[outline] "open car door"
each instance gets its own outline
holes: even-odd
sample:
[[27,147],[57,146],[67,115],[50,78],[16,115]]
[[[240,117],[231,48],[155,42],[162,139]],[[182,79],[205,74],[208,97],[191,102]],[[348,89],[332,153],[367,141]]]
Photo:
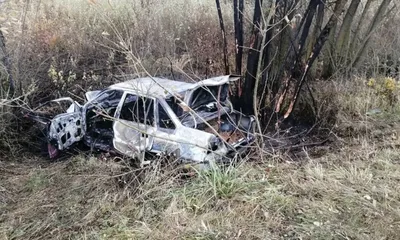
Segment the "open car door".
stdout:
[[154,99],[146,97],[138,96],[133,94],[127,93],[123,101],[122,101],[113,126],[114,137],[113,142],[114,148],[121,153],[125,155],[134,157],[136,154],[145,152],[147,150],[151,149],[153,142],[153,137],[156,130],[155,125],[155,121]]
[[81,107],[74,102],[73,102],[67,113],[60,114],[54,117],[51,121],[49,128],[49,132],[48,136],[50,141],[48,148],[50,158],[54,157],[51,155],[56,155],[56,150],[62,150],[66,149],[75,143],[81,140],[85,134],[84,130],[83,115],[82,117]]

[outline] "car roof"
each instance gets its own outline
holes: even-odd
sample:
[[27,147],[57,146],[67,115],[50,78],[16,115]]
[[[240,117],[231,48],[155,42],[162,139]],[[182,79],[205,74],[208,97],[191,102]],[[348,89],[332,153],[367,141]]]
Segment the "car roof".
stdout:
[[141,95],[148,95],[148,96],[165,98],[174,95],[181,95],[185,92],[193,89],[198,87],[213,86],[217,86],[225,84],[237,80],[241,77],[232,75],[224,75],[222,76],[214,77],[210,78],[197,82],[190,83],[179,81],[172,80],[156,77],[148,77],[138,78],[115,84],[110,86],[109,88],[112,89],[126,90],[135,92]]
[[162,97],[164,98],[176,94],[182,93],[186,91],[194,88],[199,85],[195,83],[189,83],[178,81],[161,78],[155,77],[146,77],[140,78],[130,80],[112,85],[108,88],[114,89],[127,90],[139,93],[145,95],[156,97]]

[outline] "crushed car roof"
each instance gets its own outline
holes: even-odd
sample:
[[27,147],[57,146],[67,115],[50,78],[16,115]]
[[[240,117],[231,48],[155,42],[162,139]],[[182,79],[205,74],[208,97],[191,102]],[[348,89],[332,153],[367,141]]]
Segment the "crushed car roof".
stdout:
[[132,91],[156,97],[167,97],[178,93],[182,93],[188,90],[190,90],[199,86],[214,86],[221,85],[227,83],[232,80],[236,80],[237,77],[228,75],[206,79],[202,81],[198,82],[190,83],[172,80],[154,77],[147,77],[134,79],[112,85],[109,88],[114,89],[133,90]]

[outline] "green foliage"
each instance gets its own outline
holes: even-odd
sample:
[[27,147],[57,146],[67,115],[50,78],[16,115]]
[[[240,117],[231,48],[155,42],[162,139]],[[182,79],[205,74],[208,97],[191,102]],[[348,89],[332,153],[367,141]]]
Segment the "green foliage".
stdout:
[[222,167],[215,167],[208,171],[203,171],[199,173],[199,178],[197,181],[204,183],[208,185],[208,190],[214,198],[221,199],[227,198],[231,198],[235,194],[243,190],[247,186],[242,184],[244,183],[241,181],[236,169],[232,167],[225,169],[220,168]]

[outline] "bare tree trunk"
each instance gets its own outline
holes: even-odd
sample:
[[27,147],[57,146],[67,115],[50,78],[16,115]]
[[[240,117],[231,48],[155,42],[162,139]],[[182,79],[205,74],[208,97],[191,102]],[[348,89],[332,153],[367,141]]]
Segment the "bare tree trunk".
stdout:
[[7,51],[6,50],[6,44],[4,35],[0,27],[0,59],[4,67],[7,74],[7,78],[9,83],[9,96],[13,96],[15,92],[15,85],[11,70],[11,66]]
[[347,1],[348,0],[337,0],[334,11],[328,22],[322,31],[315,45],[311,54],[306,62],[301,78],[297,82],[294,95],[291,97],[289,107],[284,115],[284,119],[290,116],[297,102],[300,91],[303,85],[309,70],[312,65],[319,54],[324,44],[329,36],[331,31],[338,22],[338,18],[344,7]]
[[216,0],[216,3],[218,14],[220,25],[223,41],[223,46],[224,60],[225,70],[225,74],[229,74],[230,73],[229,68],[228,59],[227,42],[225,29],[223,20],[222,13],[219,0]]
[[311,38],[308,42],[307,47],[307,56],[309,56],[311,54],[312,50],[313,47],[316,42],[319,35],[322,30],[322,27],[324,18],[325,10],[324,12],[325,6],[325,1],[323,1],[323,3],[318,5],[317,12],[316,20],[315,21],[315,25],[312,31],[312,33],[310,37]]
[[242,110],[247,113],[253,113],[252,108],[253,110],[253,98],[255,83],[256,81],[257,69],[260,52],[262,36],[260,36],[260,26],[261,14],[262,0],[255,0],[255,5],[253,19],[253,28],[251,38],[251,43],[247,61],[247,67],[242,97]]
[[[241,75],[242,75],[242,71],[243,49],[244,42],[243,37],[243,18],[244,4],[244,0],[234,0],[233,9],[234,7],[234,20],[235,42],[235,48],[236,74]],[[236,86],[236,91],[233,95],[232,97],[233,103],[235,107],[239,106],[239,102],[242,94],[242,79],[239,79]]]
[[323,56],[323,66],[321,76],[322,78],[327,79],[333,74],[334,70],[334,64],[335,44],[335,40],[337,28],[337,23],[332,29],[329,35],[327,42],[324,47]]
[[304,53],[305,48],[306,44],[306,40],[315,14],[317,6],[321,3],[321,0],[311,0],[308,6],[304,17],[301,23],[302,30],[299,42],[295,49],[296,55],[294,59],[290,64],[291,67],[289,75],[286,80],[285,85],[282,85],[280,91],[281,93],[277,102],[275,106],[275,112],[277,113],[281,111],[282,104],[283,104],[286,98],[286,95],[289,89],[292,79],[296,80],[300,78],[303,70],[302,69],[304,64],[302,60],[303,57],[307,57]]
[[298,0],[291,3],[288,1],[283,1],[277,0],[277,13],[279,13],[278,19],[287,16],[290,22],[284,21],[280,21],[278,28],[282,29],[282,32],[278,35],[279,39],[277,42],[277,46],[274,48],[276,52],[276,57],[272,63],[272,67],[270,71],[270,78],[272,82],[270,84],[271,88],[271,92],[270,97],[271,106],[275,105],[280,92],[281,86],[287,83],[286,70],[290,69],[291,65],[288,62],[289,59],[295,58],[294,50],[295,46],[294,45],[295,40],[293,37],[299,27],[298,26],[297,20],[295,17],[295,6],[297,6]]
[[234,19],[235,35],[236,55],[236,73],[241,76],[242,68],[242,64],[243,46],[244,42],[243,37],[243,18],[244,4],[244,0],[234,0]]
[[391,0],[383,0],[376,13],[369,27],[365,37],[364,36],[363,41],[359,48],[351,65],[351,67],[359,67],[361,63],[361,60],[365,54],[368,47],[369,39],[374,30],[376,29],[385,17],[386,15],[386,11],[388,7],[391,2]]
[[[271,15],[269,23],[265,35],[265,44],[263,52],[262,65],[261,87],[259,93],[260,99],[259,108],[263,110],[261,110],[261,119],[266,119],[267,111],[266,106],[271,104],[267,102],[267,98],[270,93],[270,81],[270,73],[272,65],[272,54],[273,46],[272,42],[273,38],[273,32],[275,28],[275,15]],[[274,10],[276,13],[276,2],[273,3]]]
[[304,52],[306,45],[306,40],[309,35],[309,31],[312,23],[313,18],[314,18],[317,7],[321,2],[321,0],[310,0],[310,2],[305,15],[304,18],[305,19],[304,24],[302,31],[302,33],[298,44],[297,55],[298,55],[297,59],[298,63],[300,59],[304,54]]
[[341,28],[340,28],[336,42],[336,54],[338,58],[340,64],[346,57],[348,49],[350,36],[352,22],[361,0],[352,0],[352,1],[348,9],[342,24]]
[[364,8],[359,20],[356,28],[353,35],[353,39],[350,44],[349,51],[350,49],[351,53],[350,57],[352,57],[354,52],[354,50],[358,43],[360,37],[361,27],[365,21],[365,18],[369,10],[371,5],[375,0],[367,0],[367,1]]
[[[257,101],[259,94],[258,88],[268,64],[268,55],[267,57],[268,51],[269,43],[271,39],[271,33],[272,25],[270,25],[272,19],[275,14],[276,4],[274,0],[267,6],[269,10],[267,18],[263,17],[264,22],[262,27],[260,30],[265,33],[262,33],[260,49],[256,75],[255,79],[255,83],[253,95],[253,103],[254,115],[257,116],[259,112],[259,108]],[[260,85],[264,85],[264,83]],[[263,97],[260,98],[263,99]]]
[[[324,20],[325,8],[325,1],[323,1],[323,3],[318,5],[317,14],[314,28],[310,37],[310,40],[308,41],[307,52],[306,56],[310,56],[314,46],[322,30],[323,20]],[[310,76],[312,77],[316,77],[317,73],[316,75],[317,66],[315,64],[311,69]]]

